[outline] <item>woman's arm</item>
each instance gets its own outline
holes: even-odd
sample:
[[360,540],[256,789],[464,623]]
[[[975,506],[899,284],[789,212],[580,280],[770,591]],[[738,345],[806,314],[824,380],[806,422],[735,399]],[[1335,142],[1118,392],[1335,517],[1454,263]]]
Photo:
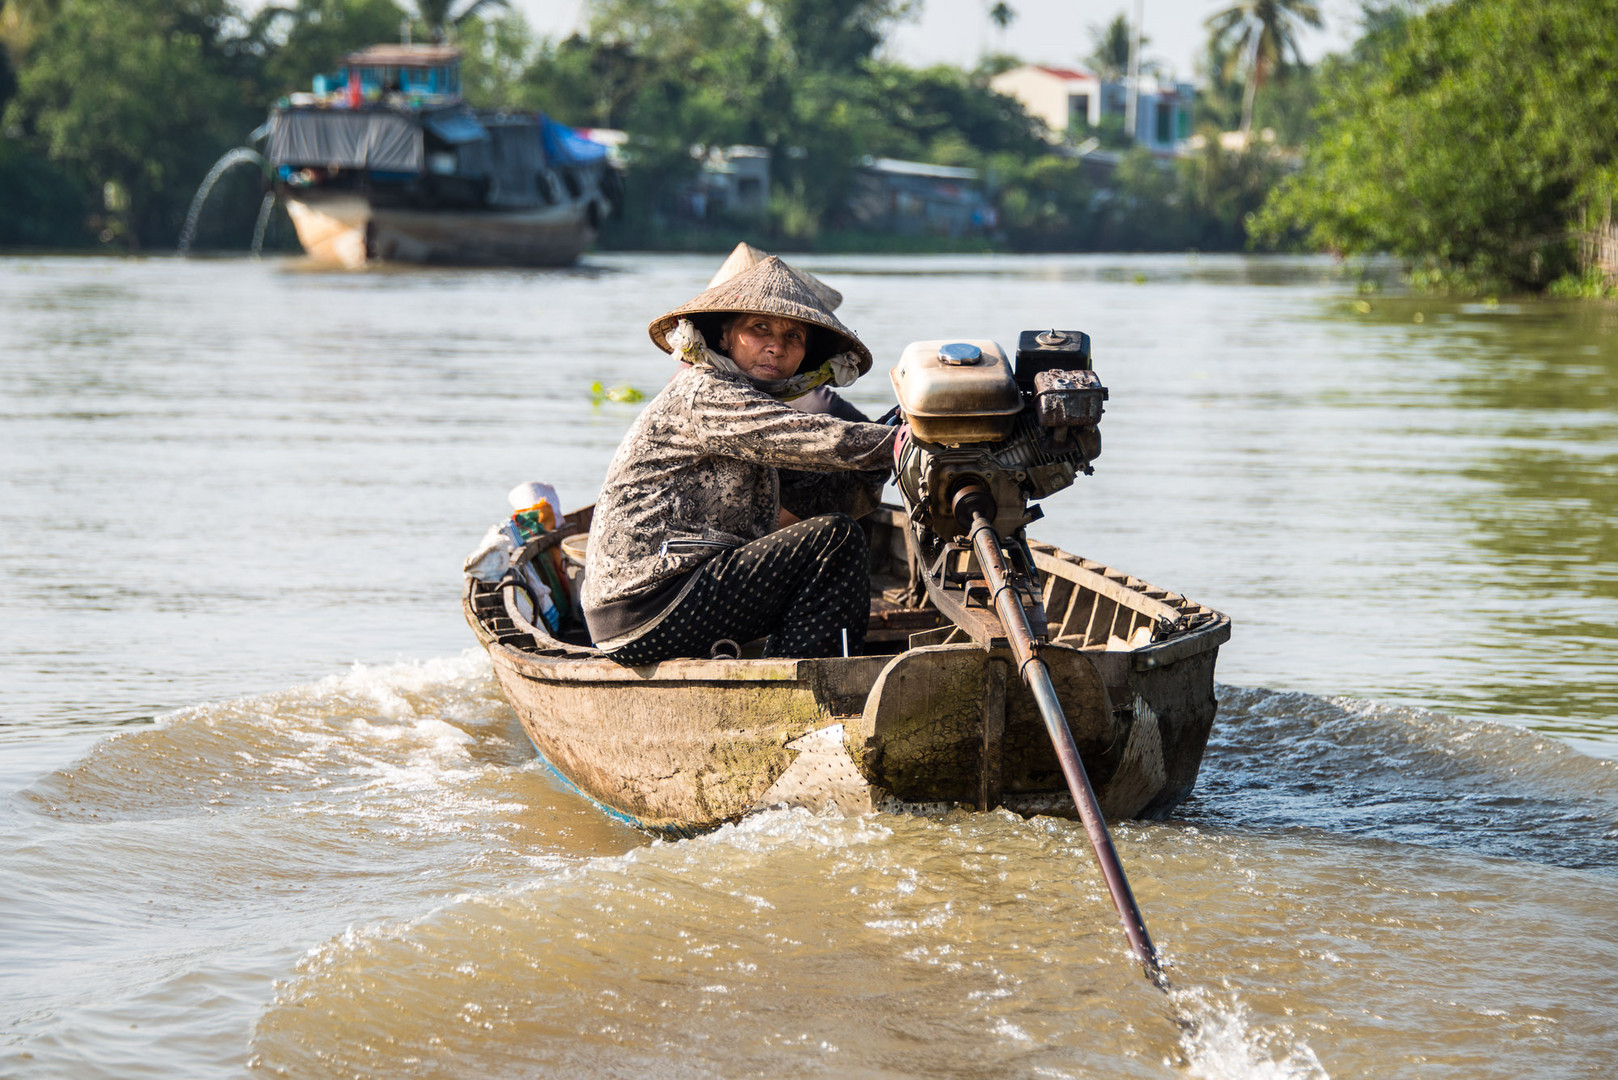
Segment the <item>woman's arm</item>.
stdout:
[[693,372],[687,401],[693,433],[711,453],[793,470],[886,471],[890,466],[895,429],[883,425],[843,421],[826,414],[805,414],[736,379],[707,372]]
[[890,474],[889,469],[850,471],[803,471],[783,469],[779,471],[781,506],[797,518],[806,518],[839,511],[859,519],[879,506],[882,490]]

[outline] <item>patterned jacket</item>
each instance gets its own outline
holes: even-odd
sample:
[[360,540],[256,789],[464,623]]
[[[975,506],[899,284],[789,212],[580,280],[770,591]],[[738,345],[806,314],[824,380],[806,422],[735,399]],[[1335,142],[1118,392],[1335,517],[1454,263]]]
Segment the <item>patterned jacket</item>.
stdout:
[[[801,518],[838,510],[859,516],[875,508],[890,467],[895,428],[800,412],[737,377],[700,365],[683,368],[636,419],[616,452],[596,506],[587,553],[582,603],[594,633],[610,626],[612,635],[597,645],[622,644],[638,634],[623,631],[625,608],[641,616],[636,598],[676,600],[666,589],[718,553],[764,536],[776,529],[783,502],[779,470],[791,470],[785,507]],[[602,619],[603,609],[618,617]]]

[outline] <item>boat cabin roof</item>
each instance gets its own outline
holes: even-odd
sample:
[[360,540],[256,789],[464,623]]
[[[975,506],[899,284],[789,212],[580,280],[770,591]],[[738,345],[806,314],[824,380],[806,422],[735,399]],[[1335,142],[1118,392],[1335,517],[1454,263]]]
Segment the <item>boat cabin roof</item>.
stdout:
[[460,49],[451,45],[428,44],[384,44],[371,46],[345,55],[340,62],[341,66],[349,68],[379,68],[384,67],[407,68],[422,68],[439,67],[459,62],[463,54]]

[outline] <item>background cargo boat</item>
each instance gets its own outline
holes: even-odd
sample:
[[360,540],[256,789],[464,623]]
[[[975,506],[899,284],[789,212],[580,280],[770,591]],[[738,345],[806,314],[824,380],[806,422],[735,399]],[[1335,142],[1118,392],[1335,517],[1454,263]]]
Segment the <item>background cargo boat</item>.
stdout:
[[571,264],[590,243],[619,195],[619,177],[603,146],[540,114],[472,109],[460,99],[459,50],[447,45],[379,45],[345,56],[336,79],[316,76],[312,93],[293,94],[273,110],[264,129],[265,157],[274,190],[284,201],[306,254],[319,261],[355,269],[374,259],[437,264],[553,266]]
[[[872,584],[866,655],[823,659],[682,659],[630,669],[605,658],[576,625],[554,634],[525,615],[520,586],[467,579],[462,601],[468,622],[490,655],[498,681],[537,750],[559,774],[598,804],[644,828],[681,834],[708,829],[772,804],[857,811],[908,804],[950,804],[1070,815],[1075,811],[1036,707],[1006,648],[984,650],[920,597],[908,555],[905,511],[885,507],[869,517]],[[1038,542],[1028,545],[1039,569],[1051,643],[1042,648],[1102,808],[1109,817],[1163,818],[1191,792],[1215,716],[1214,665],[1231,623],[1219,613],[1123,573]],[[530,561],[560,545],[576,570],[591,517],[588,508],[523,548],[519,561]]]

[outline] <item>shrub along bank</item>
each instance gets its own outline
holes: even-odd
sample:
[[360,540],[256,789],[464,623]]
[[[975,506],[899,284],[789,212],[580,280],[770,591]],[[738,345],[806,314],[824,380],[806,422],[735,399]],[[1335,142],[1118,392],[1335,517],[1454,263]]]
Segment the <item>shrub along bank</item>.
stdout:
[[1465,0],[1415,14],[1400,6],[1376,13],[1369,32],[1347,56],[1324,65],[1319,131],[1308,147],[1301,172],[1279,184],[1256,221],[1259,239],[1272,244],[1292,240],[1345,255],[1387,252],[1409,260],[1417,282],[1469,291],[1499,289],[1577,293],[1607,291],[1618,272],[1618,236],[1611,227],[1618,178],[1618,0]]

